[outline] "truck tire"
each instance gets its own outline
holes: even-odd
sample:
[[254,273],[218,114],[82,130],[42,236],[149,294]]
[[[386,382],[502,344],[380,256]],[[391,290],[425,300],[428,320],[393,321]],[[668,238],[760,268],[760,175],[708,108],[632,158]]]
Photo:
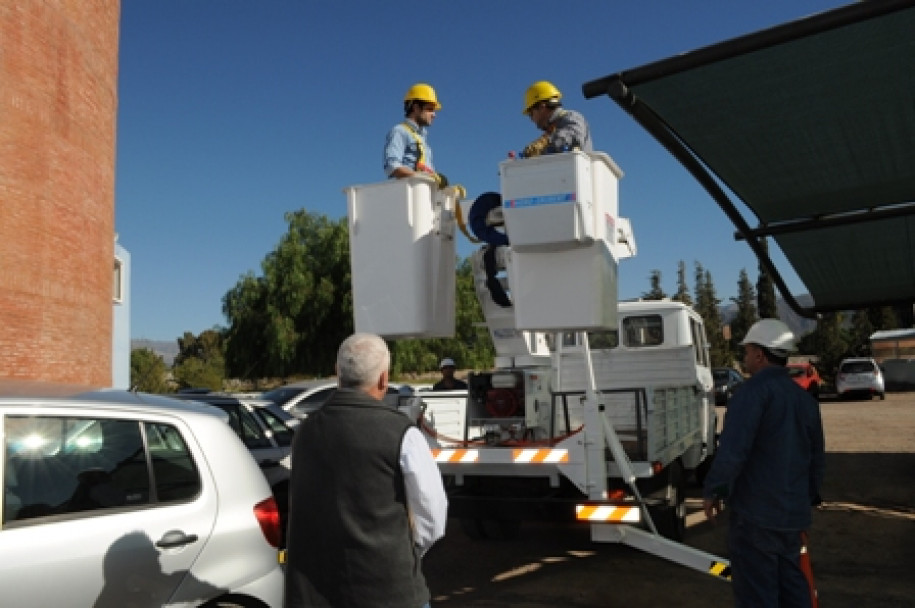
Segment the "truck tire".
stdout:
[[649,508],[649,512],[659,534],[664,537],[679,542],[684,538],[686,513],[683,469],[678,460],[668,466],[666,473],[667,481],[664,487],[652,497],[660,500],[662,504]]

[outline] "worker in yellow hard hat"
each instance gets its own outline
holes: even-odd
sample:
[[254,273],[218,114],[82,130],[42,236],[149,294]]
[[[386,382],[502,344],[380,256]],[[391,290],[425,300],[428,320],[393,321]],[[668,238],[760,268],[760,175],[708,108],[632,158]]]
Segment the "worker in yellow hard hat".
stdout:
[[384,170],[387,177],[399,178],[408,177],[417,173],[426,173],[433,177],[439,187],[445,187],[448,180],[434,170],[432,150],[427,141],[428,128],[432,125],[437,112],[441,107],[434,89],[429,84],[417,83],[410,87],[403,98],[405,120],[391,129],[386,138],[384,153]]
[[522,150],[525,157],[574,150],[591,152],[593,148],[588,124],[582,114],[562,107],[561,102],[562,94],[550,81],[537,81],[526,90],[523,111],[544,134]]
[[[528,116],[543,133],[540,137],[526,146],[522,152],[522,158],[578,150],[591,153],[593,149],[588,123],[580,113],[563,108],[561,104],[562,94],[555,85],[548,81],[538,81],[531,85],[525,92],[523,113]],[[493,247],[509,245],[508,235],[491,222],[489,215],[492,210],[502,206],[502,198],[498,192],[485,192],[476,198],[472,204],[468,216],[468,224],[475,237]],[[496,296],[496,302],[505,302],[504,306],[509,306],[507,296]],[[492,283],[498,290],[498,283],[493,277]]]

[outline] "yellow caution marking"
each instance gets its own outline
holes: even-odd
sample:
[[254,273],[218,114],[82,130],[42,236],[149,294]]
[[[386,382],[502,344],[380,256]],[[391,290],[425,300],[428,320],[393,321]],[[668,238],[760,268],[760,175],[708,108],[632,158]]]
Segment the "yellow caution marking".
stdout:
[[730,565],[725,563],[719,562],[712,562],[709,569],[709,574],[721,578],[728,580],[731,580],[731,570]]
[[611,523],[639,523],[641,516],[639,507],[604,505],[576,505],[576,518],[580,521],[585,521]]
[[565,463],[569,461],[568,450],[564,449],[517,449],[513,451],[513,462],[518,463],[546,463],[550,464],[557,463]]

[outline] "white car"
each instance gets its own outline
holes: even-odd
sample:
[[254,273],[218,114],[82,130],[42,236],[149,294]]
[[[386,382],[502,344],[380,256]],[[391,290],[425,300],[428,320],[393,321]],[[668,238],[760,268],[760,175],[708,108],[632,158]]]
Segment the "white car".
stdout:
[[[261,394],[261,399],[271,400],[297,419],[303,419],[323,405],[337,388],[337,381],[329,380],[322,381],[307,381],[286,385]],[[384,401],[396,409],[406,397],[412,396],[414,392],[410,385],[391,383]]]
[[119,391],[102,391],[58,397],[0,397],[0,415],[3,498],[0,514],[0,580],[3,606],[206,606],[282,606],[283,573],[277,557],[281,535],[279,511],[266,479],[228,423],[228,415],[217,409],[157,396]]
[[836,387],[839,398],[847,398],[856,394],[865,395],[870,398],[874,395],[878,396],[881,400],[885,398],[885,382],[883,372],[873,358],[846,358],[840,363],[836,378]]

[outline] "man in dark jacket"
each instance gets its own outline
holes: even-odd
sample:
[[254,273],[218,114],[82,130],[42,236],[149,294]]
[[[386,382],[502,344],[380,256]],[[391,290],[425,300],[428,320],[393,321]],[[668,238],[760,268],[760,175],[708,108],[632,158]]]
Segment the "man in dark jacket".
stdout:
[[382,338],[369,334],[353,334],[341,344],[337,357],[338,389],[322,408],[308,417],[296,432],[292,453],[286,587],[286,607],[381,608],[391,607],[420,608],[429,604],[430,594],[421,570],[421,557],[444,532],[447,514],[447,500],[438,469],[423,435],[407,417],[382,402],[388,386],[390,354]]
[[794,347],[794,335],[786,325],[777,319],[762,319],[752,326],[741,343],[745,350],[742,365],[751,376],[729,402],[726,421],[712,466],[704,481],[703,504],[706,516],[714,522],[722,507],[722,499],[728,502],[730,516],[728,545],[732,569],[733,591],[737,606],[776,606],[804,608],[811,606],[810,584],[801,567],[801,534],[811,526],[811,506],[820,502],[819,494],[824,475],[825,447],[819,403],[789,377],[785,365],[789,353]]

